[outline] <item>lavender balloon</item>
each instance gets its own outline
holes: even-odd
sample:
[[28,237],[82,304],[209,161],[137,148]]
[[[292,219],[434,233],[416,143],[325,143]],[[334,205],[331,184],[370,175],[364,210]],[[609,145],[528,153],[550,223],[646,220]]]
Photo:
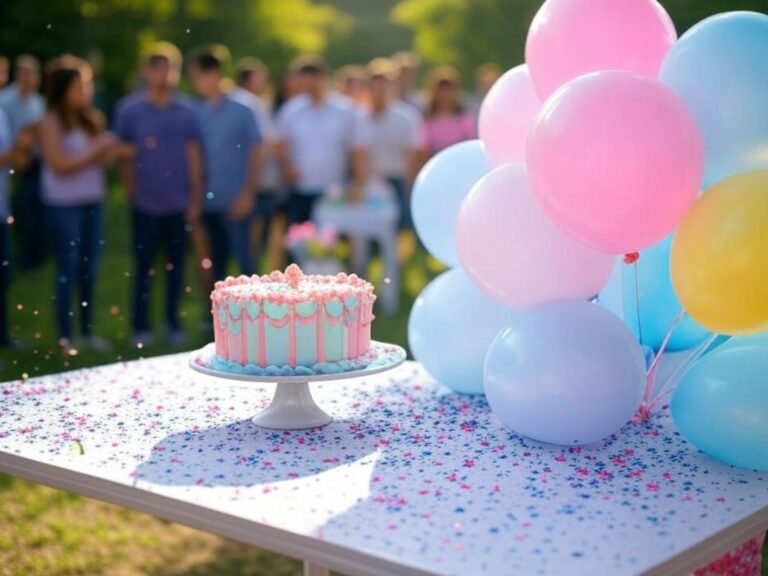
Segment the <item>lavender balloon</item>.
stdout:
[[485,393],[492,410],[505,425],[516,433],[544,442],[562,445],[581,445],[598,441],[616,432],[630,420],[642,401],[645,378],[645,365],[643,353],[633,334],[617,317],[597,305],[581,301],[566,301],[553,303],[520,313],[492,344],[485,361],[484,374]]
[[460,269],[454,269],[439,276],[424,289],[415,302],[409,319],[408,336],[411,352],[435,379],[456,392],[480,395],[483,391],[483,364],[489,347],[500,330],[515,319],[518,312],[494,301],[474,286]]

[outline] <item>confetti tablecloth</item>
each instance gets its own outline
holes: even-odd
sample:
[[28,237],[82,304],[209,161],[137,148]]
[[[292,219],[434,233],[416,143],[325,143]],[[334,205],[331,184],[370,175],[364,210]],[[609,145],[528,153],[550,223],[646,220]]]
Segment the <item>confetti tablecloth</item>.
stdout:
[[248,418],[268,404],[273,386],[217,380],[188,370],[186,355],[174,355],[0,385],[0,470],[126,505],[355,574],[625,574],[686,571],[703,564],[768,527],[768,475],[731,468],[700,454],[680,436],[664,411],[644,425],[630,425],[598,446],[571,449],[544,445],[510,434],[493,416],[483,398],[454,395],[430,379],[417,363],[407,363],[393,372],[375,377],[313,385],[314,397],[336,420],[324,429],[288,432],[260,430]]

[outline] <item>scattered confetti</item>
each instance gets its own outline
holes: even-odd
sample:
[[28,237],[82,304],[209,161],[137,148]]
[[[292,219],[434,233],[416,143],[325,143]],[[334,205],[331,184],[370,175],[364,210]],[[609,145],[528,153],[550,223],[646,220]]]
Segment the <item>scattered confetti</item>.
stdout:
[[768,504],[768,475],[725,466],[700,453],[675,430],[667,410],[658,411],[645,425],[628,425],[617,434],[593,446],[568,448],[538,444],[507,431],[492,414],[484,398],[447,393],[413,362],[379,377],[312,384],[313,397],[336,420],[326,428],[288,432],[255,428],[249,418],[268,405],[274,384],[228,382],[190,372],[186,353],[3,384],[0,389],[0,450],[48,461],[87,444],[77,457],[77,468],[123,484],[160,493],[291,533],[362,551],[383,558],[396,558],[412,569],[484,576],[504,572],[540,575],[569,573],[616,574],[644,572],[753,515]]

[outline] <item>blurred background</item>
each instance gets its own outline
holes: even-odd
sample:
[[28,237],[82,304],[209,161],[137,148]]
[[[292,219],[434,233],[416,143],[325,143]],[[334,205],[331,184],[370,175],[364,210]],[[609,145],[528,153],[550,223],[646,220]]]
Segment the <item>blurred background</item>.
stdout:
[[[415,50],[427,65],[454,64],[470,85],[476,68],[489,61],[506,69],[522,62],[527,28],[541,3],[537,0],[343,0],[323,2],[299,0],[57,0],[46,3],[5,0],[0,5],[0,53],[10,57],[27,52],[44,61],[66,51],[88,59],[96,66],[102,105],[109,107],[136,83],[141,51],[160,39],[175,43],[184,52],[206,43],[224,43],[235,57],[258,55],[276,79],[295,55],[308,52],[324,54],[333,69],[348,64],[364,64],[376,56],[390,55],[402,50]],[[663,4],[674,20],[679,34],[708,15],[735,9],[763,11],[768,5],[764,0],[667,0]]]
[[[315,53],[325,58],[336,86],[358,73],[371,60],[407,52],[414,69],[413,92],[421,93],[434,66],[455,66],[463,106],[474,115],[487,90],[500,73],[522,62],[527,29],[541,2],[537,0],[95,0],[1,0],[0,5],[0,56],[6,59],[11,82],[17,57],[27,53],[43,64],[66,52],[86,60],[93,70],[94,104],[113,125],[117,103],[140,86],[142,60],[158,41],[174,43],[185,56],[199,46],[216,44],[228,48],[222,60],[227,77],[235,74],[235,63],[246,57],[258,57],[268,72],[260,97],[271,106],[278,95],[280,81],[298,55]],[[126,510],[0,475],[0,576],[128,575],[298,574],[301,568],[298,562]],[[13,168],[2,167],[11,173],[10,214],[11,256],[1,264],[11,269],[6,301],[9,342],[0,349],[0,382],[147,356],[194,349],[212,340],[197,256],[189,250],[180,313],[188,337],[178,342],[163,340],[138,346],[131,338],[130,303],[132,260],[128,201],[114,169],[108,171],[104,217],[103,254],[93,299],[97,306],[94,330],[107,346],[61,346],[55,320],[53,289],[56,271],[49,249],[33,265],[23,266],[24,239],[19,228],[20,186]],[[405,228],[398,235],[399,306],[377,312],[374,338],[406,345],[408,314],[415,296],[444,267],[422,250],[412,231]],[[768,11],[768,0],[664,0],[680,34],[704,17],[732,9]],[[389,279],[383,260],[377,251],[365,263],[365,274],[375,282]],[[153,285],[151,315],[159,322],[165,278],[160,273]],[[282,263],[280,256],[260,253],[257,268],[263,273]],[[314,247],[339,259],[346,266],[349,250]],[[425,150],[418,159],[422,164],[434,150]],[[185,74],[180,90],[192,90]]]

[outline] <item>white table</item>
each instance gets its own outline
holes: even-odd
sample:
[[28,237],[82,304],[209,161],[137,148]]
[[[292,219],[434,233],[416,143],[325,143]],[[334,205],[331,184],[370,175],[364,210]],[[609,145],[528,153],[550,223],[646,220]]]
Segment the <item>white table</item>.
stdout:
[[397,258],[397,227],[399,215],[399,209],[392,195],[385,192],[368,197],[365,202],[357,205],[331,201],[321,201],[313,212],[313,218],[320,228],[329,227],[341,234],[349,234],[352,246],[352,267],[357,274],[364,277],[369,259],[371,241],[377,242],[384,265],[384,282],[378,289],[384,310],[390,313],[395,313],[399,305],[400,274]]
[[[429,379],[417,364],[409,363],[390,373],[362,380],[314,384],[316,401],[336,419],[325,429],[289,433],[260,430],[248,419],[269,401],[271,386],[215,380],[187,369],[187,355],[174,355],[0,385],[0,471],[125,506],[308,561],[308,573],[322,574],[321,566],[356,575],[429,574],[680,574],[710,561],[768,526],[768,475],[731,468],[698,453],[676,431],[665,413],[645,425],[631,425],[601,445],[580,450],[541,445],[508,433],[490,413],[483,398],[453,395]],[[76,441],[83,445],[84,455],[71,448]]]

